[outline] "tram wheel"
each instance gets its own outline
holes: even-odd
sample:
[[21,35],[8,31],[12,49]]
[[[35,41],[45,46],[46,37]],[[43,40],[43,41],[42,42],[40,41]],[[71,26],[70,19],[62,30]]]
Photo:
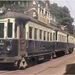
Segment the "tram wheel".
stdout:
[[72,52],[72,49],[69,49],[69,54],[73,53]]
[[25,58],[23,56],[22,60],[19,60],[17,64],[17,67],[20,69],[24,69],[28,66],[27,65]]
[[54,59],[56,57],[56,53],[54,52],[52,52],[51,55],[51,59]]

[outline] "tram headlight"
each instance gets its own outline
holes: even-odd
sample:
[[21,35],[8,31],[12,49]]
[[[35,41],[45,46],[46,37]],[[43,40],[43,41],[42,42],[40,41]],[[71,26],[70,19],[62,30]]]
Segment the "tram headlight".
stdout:
[[12,48],[11,46],[7,46],[7,51],[9,51],[10,52]]

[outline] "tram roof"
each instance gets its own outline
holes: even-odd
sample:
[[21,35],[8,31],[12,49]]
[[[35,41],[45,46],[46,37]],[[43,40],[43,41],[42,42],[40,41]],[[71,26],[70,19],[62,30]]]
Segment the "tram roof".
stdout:
[[13,11],[14,12],[10,11],[5,12],[7,13],[0,14],[0,18],[17,18],[28,19],[28,16],[27,16],[22,13],[18,13]]
[[2,14],[2,16],[0,13],[0,17],[1,19],[6,18],[10,18],[23,19],[28,21],[32,21],[33,22],[41,25],[52,29],[55,30],[58,28],[54,27],[53,27],[49,25],[45,24],[41,22],[36,19],[30,17],[22,13],[20,13],[12,11],[7,11],[7,12]]
[[49,25],[51,24],[48,25],[41,22],[37,20],[26,15],[25,14],[12,11],[7,11],[7,12],[1,15],[0,13],[0,17],[1,19],[6,18],[10,18],[23,19],[25,20],[34,22],[41,25],[46,27],[49,28],[53,29],[55,31],[56,30],[64,33],[72,36],[72,35],[67,32],[64,31],[54,26]]

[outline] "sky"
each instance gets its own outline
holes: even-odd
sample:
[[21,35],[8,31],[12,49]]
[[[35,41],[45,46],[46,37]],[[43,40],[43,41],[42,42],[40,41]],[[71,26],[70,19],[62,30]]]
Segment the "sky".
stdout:
[[50,2],[51,4],[56,3],[59,5],[57,6],[65,6],[69,9],[71,16],[72,18],[73,16],[74,20],[73,24],[75,27],[75,0],[50,0]]

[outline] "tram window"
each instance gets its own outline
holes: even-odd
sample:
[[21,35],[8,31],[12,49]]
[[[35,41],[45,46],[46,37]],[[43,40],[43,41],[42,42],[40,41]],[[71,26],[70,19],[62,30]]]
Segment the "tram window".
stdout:
[[61,35],[61,43],[63,40],[63,35]]
[[68,37],[64,36],[63,40],[64,38],[64,42],[66,42],[67,39],[66,38]]
[[56,39],[55,34],[54,32],[53,34],[53,40],[55,40]]
[[0,23],[0,38],[3,38],[4,36],[4,23]]
[[60,41],[62,41],[62,38],[61,40],[62,36],[61,34],[60,37]]
[[35,28],[34,31],[34,39],[37,39],[37,28]]
[[40,39],[42,39],[42,30],[40,30]]
[[45,11],[45,16],[47,16],[47,11]]
[[42,7],[42,15],[44,11]]
[[30,27],[29,28],[29,38],[32,39],[32,29],[34,28]]
[[40,13],[41,11],[41,6],[39,9]]
[[66,36],[64,36],[64,40],[66,43]]
[[8,37],[12,37],[12,23],[8,23],[8,28],[7,33]]
[[52,33],[50,33],[50,41],[52,41]]
[[63,36],[64,37],[63,35],[62,35],[61,41],[64,42]]
[[58,38],[58,40],[61,41],[61,35],[59,33]]
[[46,31],[44,31],[44,40],[46,40]]
[[17,38],[17,24],[15,22],[15,38]]
[[47,34],[47,39],[49,42],[49,31]]

